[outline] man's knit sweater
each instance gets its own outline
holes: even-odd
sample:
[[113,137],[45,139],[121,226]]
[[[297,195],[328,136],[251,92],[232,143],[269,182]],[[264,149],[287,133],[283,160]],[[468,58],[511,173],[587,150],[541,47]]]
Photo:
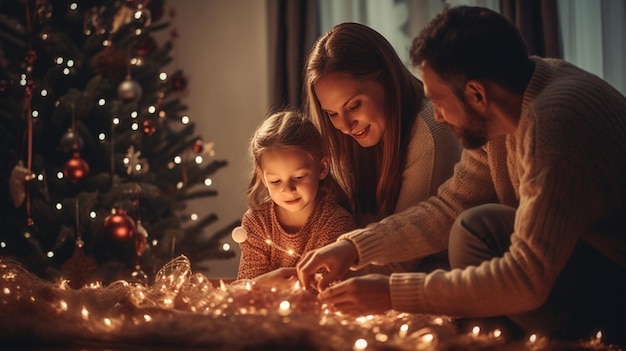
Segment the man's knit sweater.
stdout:
[[[317,201],[316,206],[303,227],[295,233],[289,233],[284,230],[277,219],[273,201],[269,201],[257,210],[249,210],[243,215],[242,226],[248,233],[248,239],[240,244],[241,256],[237,279],[250,279],[282,267],[294,267],[299,259],[299,255],[311,250],[321,247],[333,242],[342,234],[356,228],[352,215],[345,209],[335,202]],[[293,250],[294,255],[288,254],[280,249]],[[274,245],[270,246],[265,240],[270,240]]]
[[584,240],[601,253],[626,269],[626,126],[626,98],[602,80],[563,61],[533,57],[535,70],[524,95],[519,123],[515,134],[492,140],[481,149],[464,151],[453,177],[440,187],[437,195],[405,211],[387,218],[364,229],[345,234],[340,239],[350,240],[356,245],[359,256],[359,267],[367,263],[385,264],[393,260],[406,260],[427,255],[446,249],[452,223],[463,210],[485,203],[500,203],[517,208],[510,249],[504,256],[461,270],[391,274],[390,290],[393,309],[401,311],[475,317],[518,313],[536,308],[545,300],[556,278],[568,260],[578,240]]

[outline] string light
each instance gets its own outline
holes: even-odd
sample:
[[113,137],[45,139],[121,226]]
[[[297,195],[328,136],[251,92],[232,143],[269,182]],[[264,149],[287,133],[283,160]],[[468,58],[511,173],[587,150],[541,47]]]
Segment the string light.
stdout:
[[[0,328],[11,327],[12,331],[42,337],[44,342],[63,342],[69,340],[83,340],[87,342],[118,342],[122,344],[151,340],[157,334],[159,343],[169,342],[168,336],[172,335],[172,345],[182,348],[188,345],[197,347],[217,345],[229,346],[233,349],[249,349],[268,342],[279,347],[276,342],[282,340],[293,340],[294,336],[305,332],[313,344],[307,348],[341,350],[437,350],[445,336],[446,345],[459,349],[488,349],[491,342],[501,347],[502,332],[498,327],[492,331],[493,338],[475,338],[481,330],[477,325],[470,334],[456,334],[451,318],[389,311],[385,313],[354,318],[333,312],[325,304],[320,304],[314,295],[302,290],[298,282],[290,286],[270,287],[251,280],[241,280],[227,284],[222,280],[214,283],[200,273],[192,273],[189,260],[181,255],[159,269],[151,286],[133,284],[119,280],[106,287],[97,282],[79,290],[70,289],[67,279],[54,283],[41,280],[10,259],[0,257],[0,306]],[[524,346],[511,343],[511,349],[525,349],[536,350],[551,349],[546,339],[531,333]],[[600,351],[603,333],[599,330],[587,345]]]
[[241,243],[245,241],[250,237],[254,238],[257,240],[264,242],[270,246],[275,248],[291,256],[298,257],[302,256],[292,249],[285,248],[275,243],[268,238],[264,238],[254,233],[248,233],[242,226],[238,226],[233,229],[231,235],[232,239],[237,243]]

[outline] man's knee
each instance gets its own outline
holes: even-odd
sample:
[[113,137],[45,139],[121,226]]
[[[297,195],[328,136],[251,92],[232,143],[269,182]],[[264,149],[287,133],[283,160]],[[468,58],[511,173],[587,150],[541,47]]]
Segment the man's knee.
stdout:
[[461,268],[471,265],[478,265],[483,261],[502,254],[508,247],[510,243],[510,234],[512,233],[515,214],[515,209],[510,207],[498,204],[486,204],[471,208],[461,213],[452,225],[449,241],[449,259],[452,268]]

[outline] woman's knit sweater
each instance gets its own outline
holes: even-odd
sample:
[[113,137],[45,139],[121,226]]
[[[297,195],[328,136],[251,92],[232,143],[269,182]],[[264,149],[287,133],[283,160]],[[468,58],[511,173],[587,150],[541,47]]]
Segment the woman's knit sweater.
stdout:
[[[452,176],[454,165],[459,161],[462,147],[456,137],[446,125],[435,121],[432,103],[426,99],[422,99],[421,108],[411,131],[411,135],[407,149],[405,167],[402,173],[401,186],[394,213],[400,212],[423,201],[436,194],[438,187]],[[357,215],[356,219],[358,227],[363,227],[370,223],[378,221],[385,217],[383,215],[373,216],[361,216]]]
[[512,314],[537,308],[547,297],[554,281],[568,260],[578,240],[584,240],[604,255],[626,268],[626,136],[626,98],[601,79],[563,61],[533,57],[535,71],[524,94],[520,119],[515,134],[491,140],[484,148],[464,151],[453,177],[440,188],[437,195],[418,205],[365,228],[348,233],[340,238],[354,242],[359,254],[359,267],[369,263],[385,264],[391,261],[406,260],[431,254],[446,249],[452,222],[464,210],[484,203],[500,203],[517,208],[510,249],[504,256],[461,270],[391,274],[390,291],[393,308],[400,311],[443,314],[472,317]]
[[[411,138],[408,145],[405,167],[402,174],[400,191],[394,213],[401,212],[436,194],[438,187],[451,177],[453,173],[454,166],[459,160],[462,148],[456,137],[446,125],[435,121],[432,103],[426,99],[422,99],[421,107],[411,132]],[[392,262],[383,266],[370,266],[357,272],[358,275],[371,273],[390,274],[396,272],[403,272],[416,271],[422,269],[422,257],[418,259],[401,262]],[[356,217],[358,227],[363,227],[370,223],[380,221],[385,216],[380,216]],[[447,263],[436,261],[427,263],[431,265],[447,265]]]
[[[241,256],[237,279],[250,279],[282,267],[295,267],[300,255],[306,252],[333,242],[342,234],[356,228],[352,215],[345,209],[335,202],[317,201],[316,206],[303,227],[295,233],[289,233],[284,230],[277,219],[274,207],[274,202],[270,201],[257,210],[247,210],[242,219],[242,226],[248,234],[247,240],[240,244]],[[279,249],[293,250],[293,256]],[[274,245],[270,246],[265,240],[270,240]]]

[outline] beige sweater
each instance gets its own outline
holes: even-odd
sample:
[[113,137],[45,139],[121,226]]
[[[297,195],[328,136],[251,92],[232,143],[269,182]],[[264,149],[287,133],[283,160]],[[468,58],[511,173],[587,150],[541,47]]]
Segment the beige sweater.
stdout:
[[[445,124],[439,123],[434,120],[434,111],[430,100],[424,99],[415,123],[412,129],[406,159],[405,168],[402,174],[402,182],[399,195],[394,213],[400,212],[423,201],[436,194],[439,186],[452,176],[455,163],[459,161],[462,149],[456,137]],[[358,271],[357,275],[373,273],[390,274],[396,272],[406,272],[420,270],[421,258],[400,262],[392,262],[383,266],[369,267]],[[370,223],[379,221],[385,217],[381,216],[356,216],[357,226],[364,227]]]
[[[411,138],[409,142],[405,166],[402,175],[400,191],[394,213],[400,212],[436,194],[438,187],[452,176],[454,165],[459,161],[462,148],[455,135],[443,124],[435,121],[431,102],[426,99],[422,99],[421,107],[411,132]],[[380,221],[384,216],[357,216],[356,220],[359,227],[363,227],[370,223]]]
[[557,276],[570,256],[578,239],[585,240],[602,253],[626,268],[626,135],[626,98],[602,80],[563,61],[535,58],[536,69],[524,95],[520,120],[515,134],[490,141],[485,147],[477,150],[465,150],[452,178],[439,188],[438,195],[403,212],[389,217],[364,229],[345,234],[342,239],[351,240],[358,248],[360,266],[372,262],[379,264],[425,256],[446,248],[450,229],[455,217],[465,209],[484,203],[496,202],[518,208],[508,254],[476,266],[448,271],[438,270],[430,274],[416,273],[391,274],[390,289],[393,309],[401,311],[474,317],[512,314],[536,308],[545,300]]

